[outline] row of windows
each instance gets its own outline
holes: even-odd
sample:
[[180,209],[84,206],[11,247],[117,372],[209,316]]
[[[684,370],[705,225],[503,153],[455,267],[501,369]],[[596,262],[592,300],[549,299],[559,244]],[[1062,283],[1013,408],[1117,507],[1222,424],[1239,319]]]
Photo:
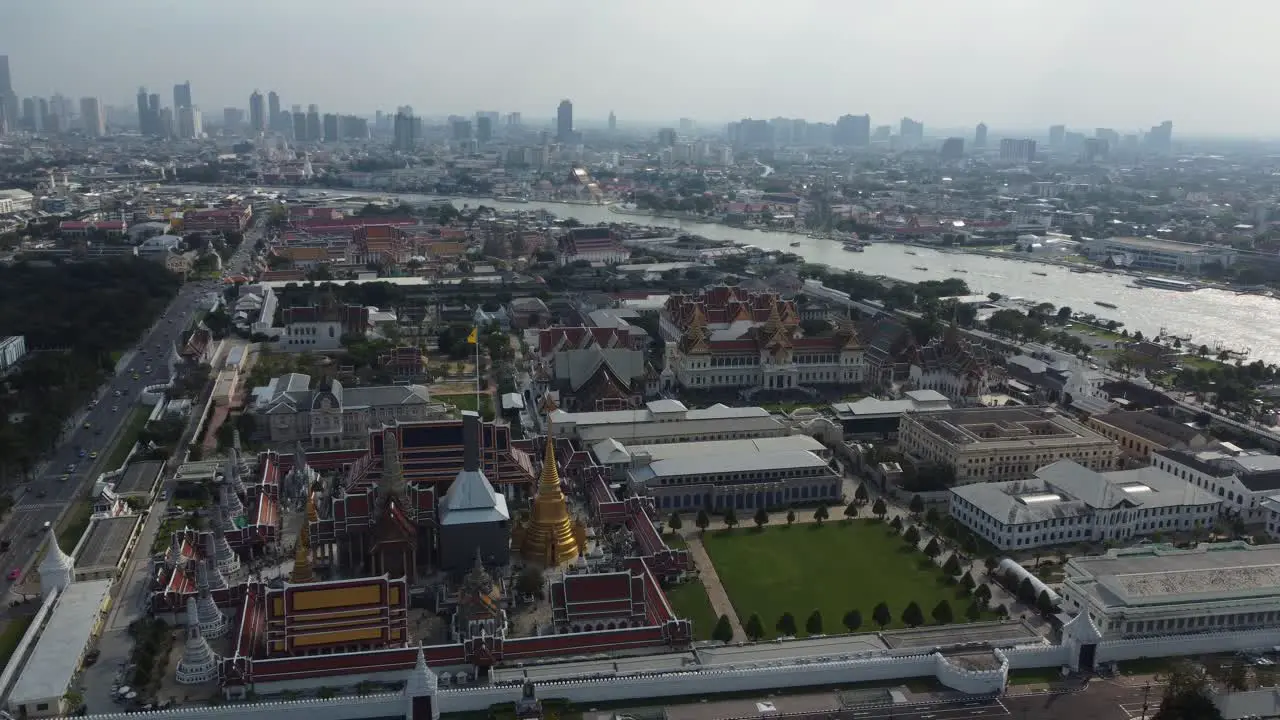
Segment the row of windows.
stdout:
[[663,510],[673,510],[703,508],[710,507],[715,510],[724,510],[731,507],[737,510],[754,510],[758,508],[770,508],[786,506],[791,503],[813,500],[827,500],[840,498],[840,483],[825,484],[790,486],[772,490],[748,491],[735,493],[675,494],[662,494],[656,499]]
[[798,469],[763,471],[746,471],[734,473],[700,474],[682,475],[657,478],[659,486],[674,486],[711,483],[715,485],[749,482],[767,482],[805,478],[823,477],[829,473],[825,469],[804,468]]
[[1272,626],[1280,622],[1280,612],[1270,611],[1266,612],[1242,613],[1227,615],[1199,615],[1191,617],[1125,622],[1124,632],[1128,634],[1159,633],[1163,631],[1206,628]]

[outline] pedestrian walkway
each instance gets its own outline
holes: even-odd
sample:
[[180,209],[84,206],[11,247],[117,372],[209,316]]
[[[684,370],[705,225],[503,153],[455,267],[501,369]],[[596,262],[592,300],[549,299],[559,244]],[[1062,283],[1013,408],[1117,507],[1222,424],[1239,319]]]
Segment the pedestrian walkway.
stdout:
[[723,615],[728,617],[735,639],[746,639],[746,634],[726,591],[704,546],[700,536],[695,535],[686,537],[688,551],[696,566],[716,617]]

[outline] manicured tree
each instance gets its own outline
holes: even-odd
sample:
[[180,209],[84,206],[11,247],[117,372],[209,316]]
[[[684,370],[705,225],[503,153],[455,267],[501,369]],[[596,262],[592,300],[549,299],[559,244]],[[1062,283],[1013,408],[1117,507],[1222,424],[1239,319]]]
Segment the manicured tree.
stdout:
[[872,513],[882,520],[887,512],[887,506],[882,498],[877,498],[873,504]]
[[924,521],[927,527],[934,528],[938,525],[940,518],[938,511],[935,507],[930,507],[925,514]]
[[936,536],[930,539],[924,550],[925,555],[931,559],[935,559],[942,553],[942,547]]
[[920,540],[920,533],[916,525],[910,525],[903,534],[903,540],[907,543],[913,546],[917,545]]
[[784,612],[778,620],[775,626],[776,631],[782,636],[787,636],[794,637],[798,631],[796,621],[793,615],[788,612]]
[[1049,595],[1048,590],[1042,590],[1036,600],[1036,606],[1039,611],[1045,615],[1052,614],[1056,609],[1055,604]]
[[827,505],[824,503],[818,506],[815,511],[813,516],[817,524],[821,526],[825,520],[829,518],[829,513]]
[[999,565],[999,560],[995,556],[989,555],[984,560],[984,566],[987,572],[990,573],[994,571]]
[[820,611],[815,609],[806,620],[806,632],[810,635],[819,635],[823,633],[823,619]]
[[974,591],[974,597],[983,603],[988,603],[992,597],[992,592],[988,584],[983,583],[977,586]]
[[762,530],[764,526],[769,522],[769,515],[765,508],[759,507],[752,518],[758,529]]
[[901,618],[902,622],[912,628],[918,627],[924,623],[924,618],[922,610],[916,602],[912,601],[907,605],[902,614]]
[[1003,617],[1008,617],[1009,612],[1006,606],[1002,604],[998,604],[993,610],[998,616]]
[[891,612],[886,602],[880,601],[874,608],[872,612],[872,619],[878,625],[882,631],[892,622],[892,617]]
[[711,522],[709,516],[705,510],[699,510],[695,519],[695,524],[699,529],[700,531],[704,532]]
[[1034,587],[1029,577],[1022,580],[1017,587],[1016,595],[1018,599],[1029,605],[1034,604],[1037,598]]
[[733,637],[733,629],[730,621],[727,615],[721,615],[712,633],[712,639],[725,643],[732,641]]
[[856,632],[862,626],[862,617],[860,613],[856,608],[845,613],[843,620],[843,624],[850,633]]
[[925,507],[924,502],[920,495],[917,494],[912,496],[908,508],[912,514],[918,516],[924,512]]
[[761,620],[758,614],[752,614],[744,627],[744,632],[750,640],[757,641],[764,637],[765,633]]
[[865,504],[869,501],[869,496],[868,492],[863,484],[859,484],[855,491],[854,500],[860,504]]
[[936,605],[931,614],[936,623],[940,625],[945,625],[954,622],[954,615],[953,610],[948,600],[943,599]]
[[673,512],[670,517],[668,522],[668,526],[672,531],[677,532],[682,529],[682,520],[678,512]]
[[856,501],[853,501],[848,504],[845,509],[843,514],[847,519],[851,520],[857,516],[858,512],[858,505]]
[[957,555],[953,553],[948,558],[944,564],[943,567],[944,572],[949,576],[954,576],[960,573],[961,567]]
[[896,532],[900,532],[903,528],[903,524],[901,516],[896,516],[889,522],[889,526]]
[[731,530],[739,523],[734,508],[730,507],[726,511],[723,520],[724,524]]
[[962,586],[969,591],[973,591],[976,586],[976,582],[973,577],[971,571],[966,570],[960,581]]
[[982,607],[979,602],[975,600],[969,603],[965,610],[965,617],[970,621],[976,621],[980,619],[982,614]]
[[796,520],[796,515],[794,509],[789,509],[786,516],[787,525],[789,526],[793,525]]

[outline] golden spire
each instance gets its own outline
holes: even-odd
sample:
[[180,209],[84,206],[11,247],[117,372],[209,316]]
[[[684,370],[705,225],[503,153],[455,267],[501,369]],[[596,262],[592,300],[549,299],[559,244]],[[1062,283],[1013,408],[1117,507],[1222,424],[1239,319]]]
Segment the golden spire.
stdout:
[[310,490],[308,490],[306,508],[306,521],[308,524],[318,522],[319,518],[314,498],[314,493]]
[[531,517],[519,537],[522,555],[528,560],[550,566],[562,565],[574,560],[584,546],[585,534],[575,526],[569,513],[565,497],[561,489],[555,453],[554,436],[550,422],[548,422],[545,454],[537,494],[534,500]]
[[[294,565],[290,577],[290,583],[297,584],[313,582],[315,578],[310,556],[309,520],[305,519],[300,529],[296,548]],[[312,503],[308,502],[309,509]]]

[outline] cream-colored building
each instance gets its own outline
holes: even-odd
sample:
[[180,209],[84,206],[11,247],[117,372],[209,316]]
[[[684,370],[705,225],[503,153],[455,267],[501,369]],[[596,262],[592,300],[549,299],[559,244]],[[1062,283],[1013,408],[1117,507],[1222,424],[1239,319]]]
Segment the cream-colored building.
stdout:
[[1117,444],[1126,460],[1145,464],[1151,462],[1152,453],[1164,450],[1195,450],[1203,448],[1209,444],[1211,438],[1194,427],[1147,411],[1118,411],[1090,416],[1086,421],[1087,426]]
[[1037,469],[1060,460],[1072,460],[1086,468],[1100,472],[1115,469],[1118,447],[1105,437],[1049,407],[1008,407],[958,409],[906,414],[902,419],[899,432],[899,449],[913,460],[953,467],[958,485],[977,482],[1021,480],[1031,477]]

